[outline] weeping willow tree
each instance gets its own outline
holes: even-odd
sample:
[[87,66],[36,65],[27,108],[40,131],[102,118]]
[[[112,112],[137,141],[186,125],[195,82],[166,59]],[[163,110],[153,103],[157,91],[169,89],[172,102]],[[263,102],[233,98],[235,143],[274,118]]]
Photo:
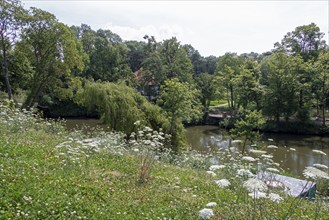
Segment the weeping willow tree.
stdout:
[[[95,110],[100,113],[102,121],[108,125],[112,130],[124,132],[128,136],[138,128],[133,124],[137,121],[141,121],[142,125],[150,127],[155,130],[163,129],[164,133],[170,134],[171,125],[169,120],[162,111],[161,108],[148,102],[147,100],[133,89],[123,84],[117,84],[105,82],[88,82],[83,90],[79,95],[79,103],[89,109],[87,110]],[[180,122],[175,126],[177,134],[171,142],[174,150],[179,151],[187,146],[183,124]]]

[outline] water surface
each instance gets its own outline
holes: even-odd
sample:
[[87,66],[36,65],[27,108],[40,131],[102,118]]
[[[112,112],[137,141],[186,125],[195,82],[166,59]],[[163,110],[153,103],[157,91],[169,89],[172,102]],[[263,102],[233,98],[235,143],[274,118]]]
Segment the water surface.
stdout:
[[[327,137],[312,136],[306,135],[278,134],[272,133],[264,133],[261,140],[258,144],[259,147],[265,148],[268,153],[272,153],[274,162],[279,163],[281,168],[297,175],[301,175],[306,166],[311,166],[316,163],[325,164],[323,165],[329,166],[329,138]],[[208,152],[212,149],[221,148],[225,149],[229,147],[230,137],[226,131],[215,126],[195,126],[186,128],[186,133],[188,142],[192,149],[194,149],[200,152]],[[314,149],[321,150],[327,154],[327,156],[323,156],[315,153],[312,150]],[[278,149],[266,149],[268,145],[274,145],[278,146]],[[268,139],[273,139],[273,141],[269,141]]]

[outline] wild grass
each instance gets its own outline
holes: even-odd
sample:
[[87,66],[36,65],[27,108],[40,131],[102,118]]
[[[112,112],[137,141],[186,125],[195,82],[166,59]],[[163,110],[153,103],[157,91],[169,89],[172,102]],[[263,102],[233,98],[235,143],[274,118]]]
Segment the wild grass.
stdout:
[[[247,159],[242,159],[242,155],[232,149],[228,151],[224,150],[204,156],[193,152],[177,155],[163,149],[148,156],[154,160],[150,166],[151,170],[147,175],[147,181],[140,181],[141,158],[145,145],[132,145],[121,133],[110,133],[99,130],[87,134],[77,131],[69,133],[61,126],[61,122],[47,121],[30,112],[21,112],[1,105],[0,126],[0,219],[200,219],[199,213],[210,201],[218,204],[210,208],[213,210],[213,219],[282,219],[286,217],[293,219],[328,219],[329,206],[322,200],[311,201],[287,196],[278,189],[270,192],[279,194],[284,200],[272,201],[269,197],[270,190],[266,192],[267,198],[255,198],[242,184],[249,179],[248,171],[253,171],[257,163]],[[231,184],[221,188],[215,181],[226,179]],[[211,162],[215,159],[220,166],[213,167],[213,175],[206,171],[210,168]]]

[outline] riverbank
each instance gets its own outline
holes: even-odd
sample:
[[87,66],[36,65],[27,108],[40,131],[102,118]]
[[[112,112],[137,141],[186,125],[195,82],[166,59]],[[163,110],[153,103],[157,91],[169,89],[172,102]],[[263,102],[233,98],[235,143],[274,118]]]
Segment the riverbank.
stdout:
[[[287,218],[298,219],[325,219],[329,210],[329,206],[325,204],[291,197],[277,190],[268,189],[256,196],[245,188],[246,182],[250,177],[246,169],[253,169],[253,162],[246,161],[238,154],[229,158],[225,152],[216,154],[220,159],[220,166],[210,166],[209,158],[215,155],[201,156],[193,153],[177,156],[162,153],[152,166],[150,176],[144,182],[140,182],[140,163],[145,154],[145,145],[126,145],[119,133],[109,133],[99,130],[84,134],[78,131],[69,132],[64,129],[61,123],[53,121],[45,121],[27,112],[23,113],[16,110],[6,111],[2,109],[0,117],[0,155],[1,159],[0,186],[0,217],[6,219],[132,219],[199,219],[202,213],[212,213],[214,219]],[[241,176],[236,176],[239,170]]]

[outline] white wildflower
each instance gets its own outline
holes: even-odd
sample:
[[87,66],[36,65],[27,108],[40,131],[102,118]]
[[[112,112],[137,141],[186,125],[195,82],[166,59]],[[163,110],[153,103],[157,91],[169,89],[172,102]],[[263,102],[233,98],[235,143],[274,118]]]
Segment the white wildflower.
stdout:
[[250,162],[254,162],[257,160],[254,158],[249,156],[246,156],[242,157],[242,160]]
[[151,128],[146,126],[143,130],[146,132],[152,132],[154,130],[152,129]]
[[134,123],[135,126],[139,126],[140,125],[140,121],[139,120],[135,122]]
[[320,150],[312,150],[313,152],[317,154],[326,156],[327,154],[324,152]]
[[243,185],[249,192],[253,192],[257,191],[262,192],[267,190],[267,185],[262,181],[258,179],[254,178],[252,178],[248,179],[246,182],[245,181]]
[[238,175],[244,177],[254,177],[255,175],[250,171],[246,169],[239,169],[237,172]]
[[266,171],[277,173],[281,172],[276,168],[266,168]]
[[213,210],[208,208],[205,208],[199,211],[199,217],[202,219],[209,219],[214,216]]
[[218,175],[212,171],[206,171],[208,174],[214,177],[216,177]]
[[261,155],[261,157],[269,159],[272,159],[274,157],[272,155],[268,155],[265,154]]
[[289,150],[293,151],[297,151],[296,150],[295,148],[289,148]]
[[270,193],[268,196],[268,198],[274,202],[279,202],[283,200],[283,198],[279,195],[274,193]]
[[279,167],[280,167],[280,164],[278,163],[274,163],[276,162],[272,163],[272,165]]
[[315,179],[328,179],[329,181],[329,175],[325,172],[314,167],[306,167],[303,172],[303,175],[308,178]]
[[215,182],[219,187],[224,188],[229,186],[232,184],[226,179],[223,179],[219,180],[215,181]]
[[207,204],[206,203],[206,207],[210,207],[217,206],[217,203],[215,202],[211,202]]
[[266,154],[267,152],[266,151],[258,150],[251,149],[249,152],[256,154]]
[[327,166],[323,164],[313,164],[313,166],[317,168],[326,170],[329,169],[328,166]]
[[277,149],[278,147],[274,145],[270,145],[266,147],[269,149]]
[[242,140],[233,140],[232,143],[242,143]]
[[28,196],[23,196],[23,199],[28,202],[31,202],[32,201],[32,197]]
[[214,171],[219,169],[223,169],[227,166],[223,165],[211,165],[209,168],[210,171]]
[[267,197],[265,193],[263,192],[255,191],[248,194],[248,195],[253,198],[256,199],[262,198],[266,198]]

